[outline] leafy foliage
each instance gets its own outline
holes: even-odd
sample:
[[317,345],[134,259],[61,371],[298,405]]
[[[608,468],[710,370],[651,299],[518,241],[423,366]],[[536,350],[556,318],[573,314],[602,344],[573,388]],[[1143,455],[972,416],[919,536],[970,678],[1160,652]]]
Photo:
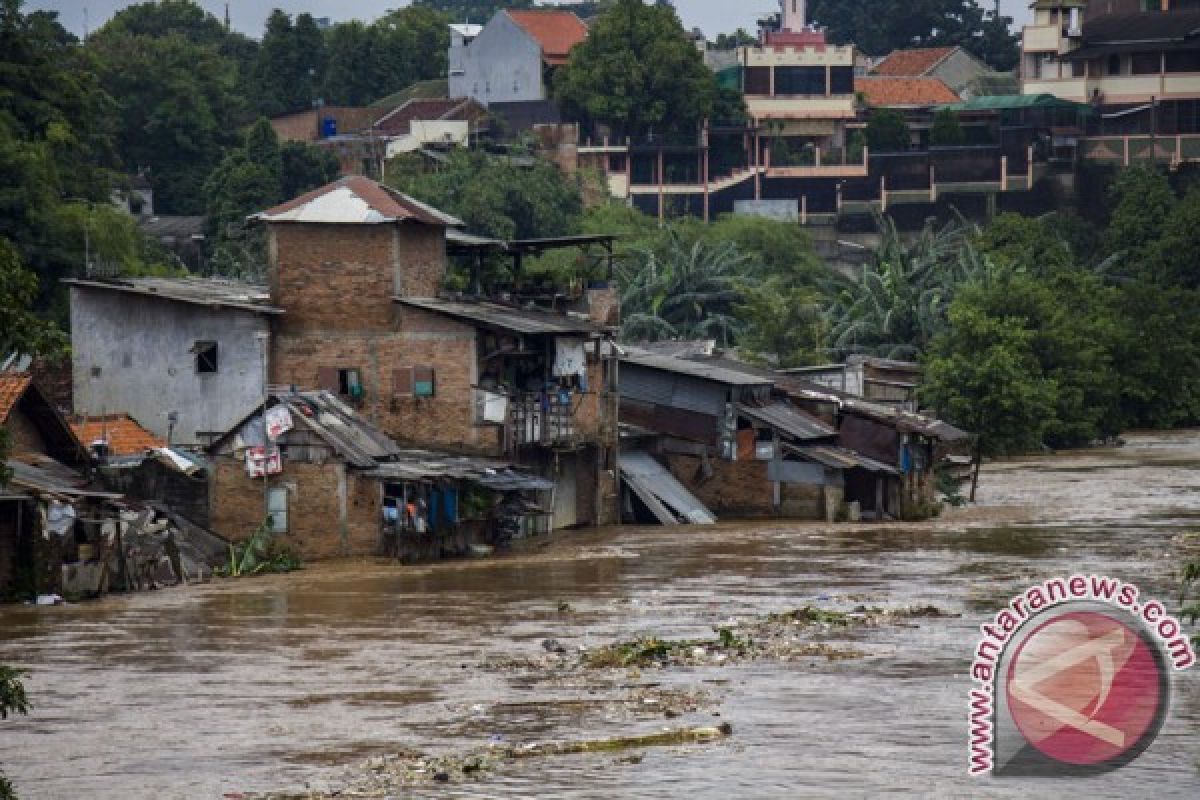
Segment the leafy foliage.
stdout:
[[582,210],[582,201],[578,182],[566,177],[551,163],[540,161],[527,165],[522,161],[475,151],[458,150],[451,154],[446,165],[437,173],[393,176],[388,179],[397,188],[464,220],[469,230],[504,239],[560,236],[576,232]]
[[644,250],[629,264],[625,265],[620,276],[624,322],[621,332],[624,338],[642,340],[715,338],[723,347],[733,345],[744,326],[735,313],[740,296],[739,281],[747,271],[748,258],[731,242],[711,244],[699,239],[687,240],[676,227],[668,230],[666,246],[657,250]]
[[338,166],[335,158],[327,151],[303,143],[291,142],[281,147],[269,121],[261,118],[248,132],[242,146],[230,152],[207,179],[204,189],[207,226],[215,244],[211,265],[215,273],[231,277],[261,278],[265,262],[265,244],[262,231],[247,224],[248,216],[329,182],[336,177]]
[[966,136],[956,113],[947,109],[942,109],[935,114],[930,132],[930,144],[934,146],[955,146],[965,144]]
[[[30,706],[22,680],[24,671],[0,664],[0,719],[6,719],[10,713],[27,714]],[[0,770],[0,800],[16,800],[16,794],[11,784]]]
[[808,16],[827,29],[832,40],[838,44],[854,43],[866,53],[876,56],[883,56],[897,49],[938,46],[961,46],[999,71],[1013,70],[1018,61],[1018,38],[1012,31],[1012,18],[997,14],[995,10],[986,11],[977,0],[859,0],[855,2],[840,0],[810,0]]
[[668,4],[645,5],[641,0],[619,0],[595,22],[587,39],[572,50],[568,64],[557,72],[554,91],[568,118],[592,129],[598,124],[608,126],[615,136],[642,138],[653,132],[657,136],[694,136],[702,120],[712,115],[718,95],[716,79],[688,38],[673,8]]
[[872,111],[866,128],[866,141],[872,152],[883,153],[906,151],[911,147],[911,134],[907,122],[901,113],[893,109],[881,108]]

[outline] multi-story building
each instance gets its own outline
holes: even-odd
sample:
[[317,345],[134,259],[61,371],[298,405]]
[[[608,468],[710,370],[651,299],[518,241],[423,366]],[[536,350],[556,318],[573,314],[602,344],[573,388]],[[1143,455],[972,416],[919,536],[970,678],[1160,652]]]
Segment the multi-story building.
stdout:
[[1035,21],[1024,29],[1022,51],[1022,92],[1027,95],[1050,94],[1071,101],[1090,104],[1096,112],[1091,134],[1178,135],[1200,133],[1200,1],[1183,0],[1039,0],[1033,4]]
[[763,30],[759,45],[741,47],[738,53],[742,74],[742,87],[749,115],[755,125],[773,128],[778,135],[796,144],[810,144],[827,150],[843,146],[845,125],[856,118],[854,77],[855,49],[852,45],[836,46],[828,43],[824,32],[807,24],[805,0],[782,0],[778,30]]

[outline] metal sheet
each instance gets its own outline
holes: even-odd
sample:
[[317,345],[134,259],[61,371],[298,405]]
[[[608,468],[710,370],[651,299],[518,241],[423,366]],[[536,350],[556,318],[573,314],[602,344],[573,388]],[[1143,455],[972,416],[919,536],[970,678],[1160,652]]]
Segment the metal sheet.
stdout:
[[640,494],[645,491],[666,507],[685,523],[696,524],[714,524],[717,518],[661,464],[645,451],[632,451],[621,454],[620,467],[623,478]]
[[824,465],[815,463],[788,461],[773,461],[768,464],[768,480],[785,483],[809,485],[823,485],[827,484]]
[[737,410],[742,415],[767,426],[789,437],[804,441],[835,437],[838,431],[817,418],[782,403],[776,403],[765,407],[757,408],[739,405]]

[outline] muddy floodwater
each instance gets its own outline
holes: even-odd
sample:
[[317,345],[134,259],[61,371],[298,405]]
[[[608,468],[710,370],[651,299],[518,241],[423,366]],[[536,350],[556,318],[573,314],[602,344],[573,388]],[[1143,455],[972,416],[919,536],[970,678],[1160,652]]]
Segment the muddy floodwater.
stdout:
[[[53,608],[0,607],[0,661],[30,668],[31,716],[0,721],[0,761],[23,798],[209,798],[243,792],[333,790],[356,785],[370,759],[397,752],[456,753],[498,742],[522,743],[632,735],[679,725],[732,724],[733,736],[711,743],[511,762],[474,781],[406,788],[395,797],[876,797],[880,795],[938,797],[1200,797],[1200,668],[1178,675],[1163,734],[1137,761],[1122,770],[1086,780],[970,780],[966,774],[967,673],[979,628],[1010,596],[1043,579],[1083,569],[1121,577],[1174,604],[1176,557],[1198,547],[1190,532],[1200,529],[1200,432],[1130,436],[1126,447],[992,464],[983,474],[979,505],[922,525],[830,526],[769,521],[684,529],[628,528],[559,535],[500,558],[410,568],[372,561],[319,565],[291,575],[223,582]],[[641,635],[711,637],[714,624],[810,604],[826,608],[934,606],[956,616],[912,619],[912,624],[848,630],[842,637],[864,657],[590,672],[575,680],[550,680],[520,663],[547,657],[542,641],[552,638],[571,652]],[[667,720],[660,699],[687,698]]]

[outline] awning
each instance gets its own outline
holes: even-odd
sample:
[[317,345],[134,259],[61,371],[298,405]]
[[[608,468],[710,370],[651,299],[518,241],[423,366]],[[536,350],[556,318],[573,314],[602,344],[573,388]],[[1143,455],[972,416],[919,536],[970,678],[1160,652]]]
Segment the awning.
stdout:
[[870,458],[846,448],[831,446],[807,446],[799,447],[787,445],[785,450],[803,458],[834,469],[862,469],[875,473],[893,475],[899,475],[900,471],[896,468]]
[[662,465],[649,454],[643,451],[623,452],[620,457],[620,469],[624,482],[642,501],[663,525],[692,524],[714,524],[717,518]]
[[553,481],[541,477],[522,473],[511,469],[507,469],[491,474],[485,474],[469,480],[485,488],[495,491],[550,491],[554,489],[555,485]]

